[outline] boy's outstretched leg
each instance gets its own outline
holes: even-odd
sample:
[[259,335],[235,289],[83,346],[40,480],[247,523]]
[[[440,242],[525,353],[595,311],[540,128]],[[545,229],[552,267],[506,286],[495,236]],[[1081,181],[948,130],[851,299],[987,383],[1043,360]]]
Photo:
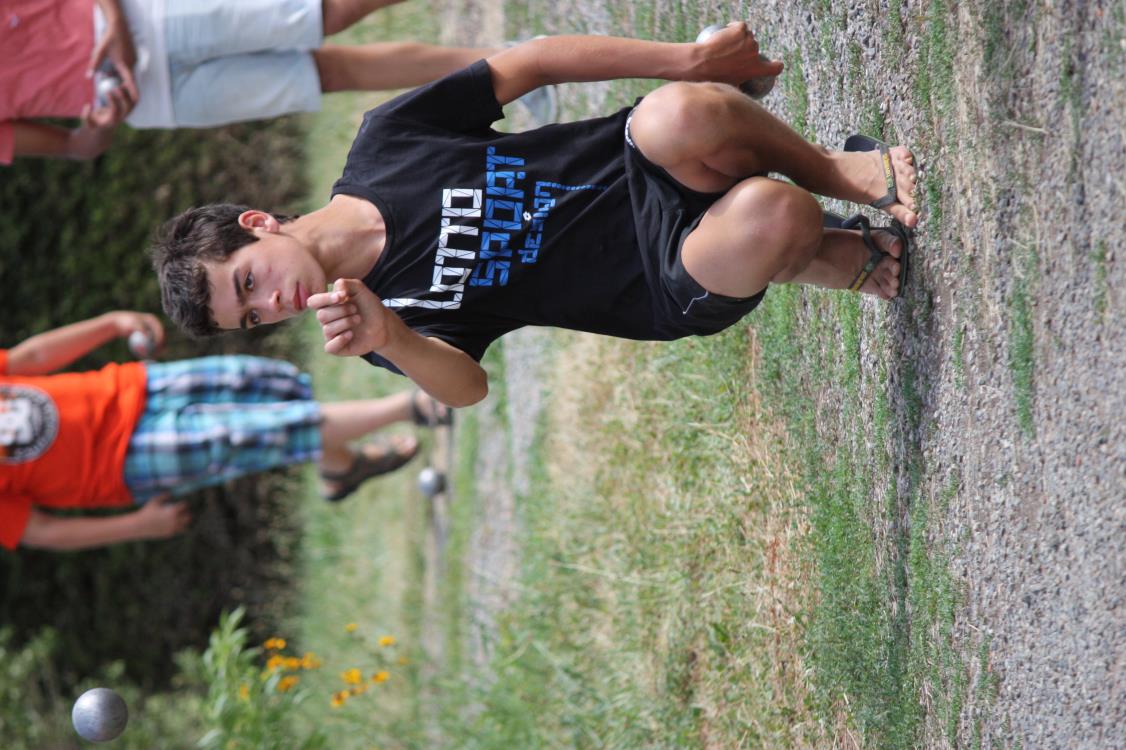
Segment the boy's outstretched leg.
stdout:
[[[644,98],[631,118],[630,133],[639,150],[651,161],[666,169],[674,178],[686,186],[704,192],[728,191],[741,179],[770,172],[782,174],[812,193],[864,204],[883,197],[887,186],[879,152],[836,152],[811,143],[736,88],[724,84],[679,82],[665,85]],[[918,222],[915,199],[916,177],[913,155],[904,147],[892,147],[891,157],[901,199],[884,210],[911,228]]]
[[416,437],[408,435],[395,435],[383,440],[351,447],[351,442],[398,422],[413,421],[417,424],[438,424],[448,418],[449,409],[420,391],[412,391],[376,399],[321,404],[322,457],[318,465],[323,483],[323,494],[329,500],[340,500],[350,494],[366,479],[392,471],[410,461],[418,453],[419,443]]

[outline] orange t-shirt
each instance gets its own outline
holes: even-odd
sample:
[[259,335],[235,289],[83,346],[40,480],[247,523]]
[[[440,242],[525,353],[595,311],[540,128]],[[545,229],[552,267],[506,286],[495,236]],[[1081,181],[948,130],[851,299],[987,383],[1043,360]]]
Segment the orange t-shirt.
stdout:
[[36,376],[12,376],[7,374],[8,352],[0,349],[0,545],[14,549],[22,538],[32,506],[69,507],[100,507],[129,505],[134,501],[124,482],[123,467],[128,444],[145,404],[146,371],[142,363],[110,364],[97,371]]

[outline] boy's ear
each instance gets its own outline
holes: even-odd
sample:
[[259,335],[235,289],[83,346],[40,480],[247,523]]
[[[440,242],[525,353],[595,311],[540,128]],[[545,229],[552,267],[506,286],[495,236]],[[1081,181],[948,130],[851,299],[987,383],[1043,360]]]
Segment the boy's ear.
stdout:
[[238,222],[239,226],[247,230],[262,229],[268,232],[277,232],[279,225],[275,217],[270,213],[254,209],[250,209],[241,213],[238,218]]

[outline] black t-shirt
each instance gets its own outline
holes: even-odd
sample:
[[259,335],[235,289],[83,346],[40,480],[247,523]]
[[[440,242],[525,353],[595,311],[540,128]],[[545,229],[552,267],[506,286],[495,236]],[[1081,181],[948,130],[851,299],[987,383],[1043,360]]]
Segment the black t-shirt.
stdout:
[[[367,113],[333,193],[365,198],[378,207],[387,225],[386,246],[364,282],[417,333],[442,339],[479,360],[494,339],[524,325],[554,326],[630,338],[654,339],[653,303],[638,245],[625,171],[624,130],[629,108],[608,117],[548,126],[523,133],[500,133],[490,125],[504,116],[495,96],[489,66],[482,60],[459,72],[405,94]],[[368,361],[388,367],[378,355],[371,354]]]

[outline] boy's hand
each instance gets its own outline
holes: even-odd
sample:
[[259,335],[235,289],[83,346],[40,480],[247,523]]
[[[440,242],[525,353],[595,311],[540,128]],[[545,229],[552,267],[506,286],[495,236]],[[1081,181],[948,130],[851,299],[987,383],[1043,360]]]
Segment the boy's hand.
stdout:
[[126,338],[136,331],[140,331],[148,335],[153,341],[153,352],[160,351],[164,344],[165,336],[163,327],[159,319],[152,314],[132,311],[115,311],[112,315],[118,338]]
[[746,22],[732,22],[698,45],[704,52],[692,76],[697,80],[725,82],[737,85],[751,78],[763,76],[776,76],[782,72],[783,64],[777,61],[764,62],[760,56],[758,43]]
[[138,525],[138,534],[136,538],[153,539],[161,539],[171,537],[184,531],[191,522],[191,514],[187,503],[183,501],[172,501],[167,493],[147,501],[136,513],[136,518]]
[[[106,106],[95,108],[90,105],[86,105],[80,115],[84,130],[106,130],[110,131],[125,120],[136,104],[137,99],[131,95],[123,85],[114,88],[108,94],[109,101]],[[103,134],[98,137],[106,138],[108,134]]]
[[139,93],[132,68],[136,65],[136,52],[131,34],[123,13],[115,12],[107,15],[105,32],[96,44],[91,56],[87,77],[92,78],[99,67],[108,58],[122,82],[116,91],[123,91],[128,100],[130,111],[139,98]]
[[358,279],[336,279],[332,291],[309,296],[307,303],[310,308],[317,310],[317,319],[321,326],[325,340],[324,351],[339,356],[358,356],[380,349],[388,344],[390,335],[387,317],[394,314],[385,308],[377,296]]

